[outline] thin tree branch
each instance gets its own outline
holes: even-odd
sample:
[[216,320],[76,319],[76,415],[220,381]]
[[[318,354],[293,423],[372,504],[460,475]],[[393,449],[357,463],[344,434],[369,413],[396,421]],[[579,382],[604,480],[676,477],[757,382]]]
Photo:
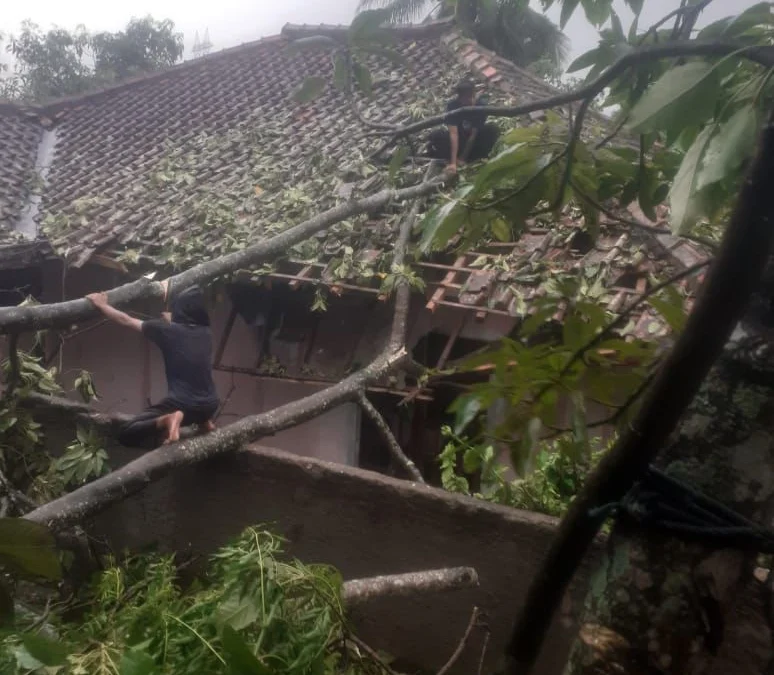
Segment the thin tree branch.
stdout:
[[485,632],[479,664],[477,672],[477,675],[483,675],[484,669],[485,660],[488,646],[491,636],[491,632],[487,626]]
[[349,581],[343,584],[342,597],[343,601],[348,608],[382,597],[412,597],[419,593],[440,593],[477,587],[479,582],[476,570],[470,567],[454,567],[392,575],[388,575]]
[[348,640],[355,644],[360,649],[373,659],[383,671],[389,675],[400,675],[385,663],[383,658],[372,648],[360,638],[352,633],[346,637],[345,641]]
[[386,141],[373,155],[378,155],[401,138],[454,120],[468,113],[474,112],[490,116],[511,118],[539,111],[560,107],[576,101],[591,100],[601,93],[614,80],[632,66],[640,64],[645,61],[686,56],[713,56],[722,57],[733,53],[768,68],[774,66],[774,48],[767,46],[747,46],[731,42],[695,42],[646,46],[633,50],[622,57],[599,75],[594,81],[571,92],[560,94],[533,102],[512,107],[492,106],[474,106],[460,108],[452,112],[430,117],[402,127],[394,131],[373,132],[375,135],[388,137]]
[[667,23],[673,18],[677,17],[676,28],[681,16],[686,13],[695,12],[698,16],[713,0],[703,0],[696,5],[686,6],[683,2],[682,6],[670,12],[661,19],[649,27],[647,31],[641,36],[638,44],[642,45],[649,35],[653,34],[660,28]]
[[554,614],[576,570],[602,523],[588,514],[593,508],[620,500],[642,474],[667,440],[736,326],[760,280],[774,242],[774,229],[771,225],[774,201],[769,179],[774,172],[774,114],[772,110],[762,134],[757,155],[742,188],[718,255],[704,283],[701,294],[676,345],[666,358],[646,396],[638,414],[609,453],[604,456],[569,509],[521,608],[507,651],[509,675],[526,675],[531,672]]
[[453,667],[459,659],[463,652],[473,632],[473,630],[477,623],[480,612],[479,607],[474,607],[468,624],[466,630],[452,655],[443,667],[438,671],[436,675],[446,675]]
[[[280,255],[293,245],[308,238],[332,225],[355,215],[373,212],[383,208],[393,201],[404,201],[431,194],[442,182],[440,178],[436,181],[429,181],[403,189],[387,189],[365,198],[346,202],[330,209],[273,237],[236,252],[199,264],[168,279],[170,291],[209,281],[234,271],[247,268]],[[97,311],[87,299],[83,298],[64,302],[32,306],[0,308],[0,333],[37,330],[58,327],[87,319],[96,315]],[[108,300],[112,306],[122,306],[144,298],[156,297],[161,298],[164,292],[162,284],[143,278],[108,291]]]
[[[19,515],[28,512],[36,508],[37,504],[23,493],[15,488],[11,482],[1,470],[0,473],[0,503],[3,497],[7,497],[9,506],[15,507],[18,516]],[[0,517],[5,517],[11,514],[5,513],[0,513]]]
[[392,456],[405,470],[414,480],[420,483],[425,483],[424,479],[413,461],[404,453],[395,437],[384,418],[370,402],[364,393],[360,392],[358,396],[358,402],[361,408],[364,412],[373,422],[386,445]]
[[[581,189],[579,187],[576,182],[571,180],[570,183],[575,193],[584,201],[610,219],[618,222],[624,225],[656,235],[672,234],[667,230],[663,229],[643,223],[635,219],[627,218],[616,213],[606,207],[591,197]],[[703,237],[689,234],[681,234],[680,237],[700,244],[714,251],[719,247],[719,243]]]
[[8,344],[9,374],[5,394],[6,398],[12,397],[19,383],[21,371],[18,349],[19,332],[14,332],[9,335]]

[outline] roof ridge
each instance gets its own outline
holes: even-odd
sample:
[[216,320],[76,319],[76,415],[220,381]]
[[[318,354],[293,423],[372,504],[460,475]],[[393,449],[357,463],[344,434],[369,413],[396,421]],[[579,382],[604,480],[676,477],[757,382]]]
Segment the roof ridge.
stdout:
[[[497,86],[509,80],[507,74],[503,74],[496,66],[502,67],[504,66],[540,86],[554,93],[559,93],[557,89],[541,78],[528,70],[501,56],[495,52],[485,47],[479,41],[464,35],[459,29],[455,28],[441,38],[441,42],[453,53],[464,66],[484,77],[491,84]],[[506,93],[514,93],[510,91]]]
[[267,36],[255,40],[230,47],[221,50],[201,57],[189,59],[165,68],[131,77],[112,84],[73,95],[55,98],[45,103],[20,103],[6,100],[0,101],[0,111],[10,108],[29,113],[52,114],[80,102],[100,98],[105,95],[164,77],[230,56],[235,53],[245,51],[274,42],[280,42],[287,39],[280,34]]
[[[454,23],[454,17],[449,17],[418,24],[394,24],[386,25],[385,28],[399,37],[409,38],[434,37],[439,36],[448,30]],[[349,25],[341,24],[311,24],[297,24],[287,23],[282,28],[281,35],[294,39],[316,35],[324,35],[332,37],[337,37],[345,35],[349,29]]]
[[[267,44],[283,42],[305,36],[325,34],[333,36],[345,34],[350,26],[344,25],[311,25],[286,23],[279,34],[264,37],[227,48],[201,57],[189,59],[160,70],[134,76],[112,84],[73,95],[56,98],[44,103],[22,103],[9,100],[0,99],[0,114],[11,111],[29,117],[44,115],[53,115],[73,105],[93,100],[98,100],[104,96],[206,64],[263,46]],[[404,24],[387,26],[386,28],[400,37],[415,38],[440,36],[451,24],[451,20],[443,19],[423,24]]]

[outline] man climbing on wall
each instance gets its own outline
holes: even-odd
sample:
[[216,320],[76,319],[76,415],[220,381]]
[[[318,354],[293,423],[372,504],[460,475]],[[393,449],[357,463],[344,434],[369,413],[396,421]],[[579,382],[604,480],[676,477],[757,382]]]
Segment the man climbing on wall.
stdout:
[[[436,129],[430,134],[428,146],[428,156],[435,159],[446,160],[451,171],[456,172],[458,164],[480,160],[489,156],[499,136],[499,129],[494,123],[486,123],[486,115],[475,112],[467,112],[449,121],[446,129],[442,128]],[[485,105],[484,99],[475,99],[475,84],[469,80],[464,80],[456,86],[456,97],[447,103],[446,112],[449,113],[460,108]]]
[[[163,357],[168,391],[166,397],[127,422],[120,431],[118,441],[123,445],[136,448],[155,447],[179,440],[181,426],[197,425],[201,434],[215,429],[213,419],[220,404],[212,376],[212,338],[209,318],[201,288],[194,286],[183,291],[172,300],[171,314],[164,314],[162,319],[142,321],[110,306],[105,293],[96,293],[86,296],[106,318],[120,325],[141,333],[160,348]],[[168,287],[164,281],[165,303]]]

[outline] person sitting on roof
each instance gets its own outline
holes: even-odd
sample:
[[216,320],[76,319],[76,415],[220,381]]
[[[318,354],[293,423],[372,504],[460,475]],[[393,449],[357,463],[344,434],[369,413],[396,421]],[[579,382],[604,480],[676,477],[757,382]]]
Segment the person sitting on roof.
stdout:
[[120,430],[118,440],[122,445],[136,448],[157,447],[160,439],[163,444],[179,441],[181,426],[197,425],[201,434],[215,429],[213,419],[219,406],[219,400],[212,375],[212,337],[209,318],[201,289],[194,285],[173,298],[171,314],[165,313],[162,319],[141,321],[109,305],[106,293],[96,293],[86,296],[107,319],[141,333],[160,348],[163,357],[168,390],[166,397],[127,422]]
[[[499,136],[499,129],[495,124],[486,122],[486,115],[475,112],[469,112],[450,120],[446,129],[436,129],[429,135],[428,154],[431,158],[449,161],[449,169],[456,171],[458,163],[462,163],[484,159],[490,155]],[[483,97],[475,100],[475,84],[469,80],[464,80],[456,86],[456,97],[447,103],[446,112],[449,113],[460,108],[486,105]]]

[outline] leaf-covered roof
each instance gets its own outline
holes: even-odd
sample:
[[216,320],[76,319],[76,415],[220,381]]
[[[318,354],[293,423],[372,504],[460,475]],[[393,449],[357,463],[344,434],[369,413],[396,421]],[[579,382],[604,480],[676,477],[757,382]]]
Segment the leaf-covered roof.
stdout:
[[[0,223],[8,238],[19,236],[15,231],[35,217],[40,232],[72,266],[108,257],[136,272],[158,267],[178,269],[243,247],[282,230],[342,200],[384,187],[387,172],[370,165],[366,157],[383,139],[367,135],[373,123],[400,124],[441,112],[455,82],[467,75],[487,83],[492,103],[524,103],[555,94],[547,84],[459,35],[448,22],[392,29],[393,47],[405,60],[404,65],[373,54],[367,64],[373,79],[373,96],[348,98],[333,83],[334,60],[327,48],[295,50],[288,47],[295,38],[319,34],[342,35],[347,28],[326,26],[286,26],[282,34],[193,61],[100,91],[41,107],[1,106],[0,110]],[[454,255],[426,259],[421,272],[432,288],[445,288],[443,301],[517,315],[536,278],[576,268],[580,257],[569,243],[582,219],[569,211],[562,223],[535,223],[551,234],[550,246],[541,243],[539,260],[528,250],[531,234],[489,257],[465,259],[480,273],[442,284],[449,271],[429,266],[453,263]],[[358,287],[377,292],[390,282],[389,255],[401,206],[396,207],[378,218],[355,217],[288,251],[287,257],[260,271],[284,278],[299,277],[306,283]],[[650,237],[630,236],[610,271],[629,268],[638,250],[653,263],[641,272],[653,275],[660,264],[680,264]],[[323,95],[306,105],[293,102],[292,95],[310,75],[325,78]],[[602,251],[622,234],[609,226],[596,246]],[[405,169],[395,178],[399,183],[418,179],[422,168]],[[528,261],[533,281],[525,285],[519,273]],[[531,124],[541,115],[508,123]],[[476,250],[492,251],[483,240]],[[589,126],[602,123],[598,115]]]

